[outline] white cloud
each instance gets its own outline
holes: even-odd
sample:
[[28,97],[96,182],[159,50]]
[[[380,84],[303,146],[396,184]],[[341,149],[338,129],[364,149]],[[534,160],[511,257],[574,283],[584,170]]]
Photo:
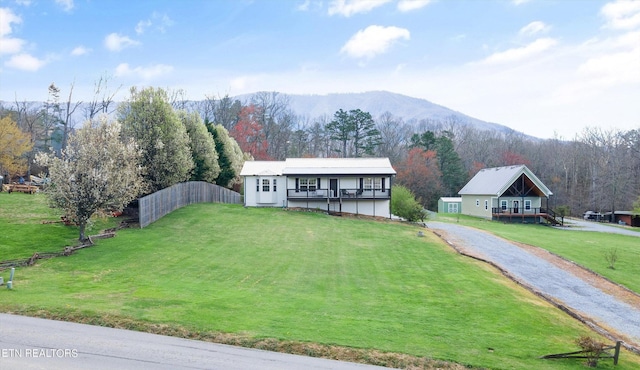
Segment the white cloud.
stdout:
[[0,38],[0,55],[5,54],[14,54],[20,52],[24,43],[24,40],[15,38]]
[[142,34],[148,29],[155,25],[155,29],[162,33],[166,32],[166,29],[174,24],[174,22],[168,15],[155,12],[154,11],[149,19],[139,21],[135,28],[136,34]]
[[532,36],[539,33],[545,33],[549,31],[551,27],[543,22],[539,21],[535,21],[533,22],[532,22],[520,29],[519,34],[519,35],[524,36]]
[[372,25],[364,29],[359,31],[342,47],[341,52],[355,58],[371,58],[378,54],[385,53],[393,43],[400,39],[410,40],[410,32],[406,29],[392,26],[386,27],[376,25]]
[[127,47],[139,45],[140,42],[133,40],[126,36],[122,36],[116,33],[111,33],[105,37],[104,43],[106,48],[111,51],[119,51]]
[[20,53],[12,56],[9,60],[5,62],[5,66],[26,71],[37,71],[46,64],[46,61],[41,60],[26,53]]
[[0,8],[0,38],[12,34],[12,28],[11,24],[14,23],[18,24],[22,23],[22,19],[18,15],[14,14],[12,10],[8,8]]
[[500,52],[495,53],[486,58],[481,62],[484,64],[500,64],[521,61],[541,53],[557,44],[556,40],[552,38],[541,38],[523,47],[515,48]]
[[334,0],[329,4],[328,15],[341,15],[347,17],[359,13],[365,13],[370,11],[375,8],[384,5],[392,0]]
[[144,21],[139,21],[135,28],[135,30],[137,34],[141,34],[144,33],[145,29],[151,26],[152,24],[151,20],[142,20]]
[[605,18],[607,22],[606,26],[615,29],[634,29],[640,26],[640,1],[622,0],[608,3],[601,8],[601,13]]
[[82,46],[78,46],[71,51],[71,55],[75,56],[79,56],[87,54],[92,51],[91,50],[91,49],[85,47],[81,45]]
[[116,67],[115,74],[116,77],[128,77],[132,76],[148,80],[164,75],[168,74],[173,71],[173,67],[168,65],[161,64],[157,64],[152,66],[144,67],[139,67],[131,68],[128,63],[121,63]]
[[12,24],[18,24],[22,23],[22,19],[18,15],[14,14],[12,10],[8,8],[0,8],[0,55],[5,54],[14,54],[20,52],[25,42],[24,40],[17,38],[10,37],[12,30]]
[[512,3],[517,6],[520,5],[524,4],[530,1],[531,0],[512,0]]
[[422,8],[426,6],[432,2],[432,0],[400,0],[397,6],[398,10],[402,12],[406,12],[416,10]]
[[74,0],[55,0],[56,3],[62,7],[64,11],[68,12],[72,10],[74,7]]

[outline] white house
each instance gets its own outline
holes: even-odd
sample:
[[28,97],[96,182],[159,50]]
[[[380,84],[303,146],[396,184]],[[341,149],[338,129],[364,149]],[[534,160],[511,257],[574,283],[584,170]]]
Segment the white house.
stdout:
[[244,206],[261,207],[281,207],[319,209],[329,212],[343,212],[391,218],[390,205],[392,181],[396,173],[387,158],[288,158],[284,161],[246,161],[240,174],[244,181]]
[[554,194],[524,165],[510,166],[482,169],[458,192],[462,199],[462,213],[464,214],[498,220],[516,222],[541,222],[548,221],[552,223],[556,223],[553,213],[549,207],[549,197]]

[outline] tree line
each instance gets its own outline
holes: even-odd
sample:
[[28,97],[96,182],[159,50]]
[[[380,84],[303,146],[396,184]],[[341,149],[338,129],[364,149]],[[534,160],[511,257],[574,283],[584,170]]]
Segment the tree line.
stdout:
[[388,157],[398,173],[397,183],[407,186],[428,209],[435,209],[440,196],[455,196],[465,183],[482,168],[525,164],[554,192],[551,203],[554,207],[565,206],[575,216],[589,210],[600,212],[636,209],[640,214],[640,129],[621,130],[598,127],[586,127],[572,139],[538,139],[514,132],[507,133],[478,129],[455,116],[406,122],[389,111],[375,118],[355,107],[344,107],[331,116],[310,117],[297,116],[290,110],[288,96],[274,92],[258,92],[244,102],[226,96],[218,99],[210,97],[198,102],[183,100],[175,102],[178,106],[202,113],[204,119],[222,123],[236,139],[243,150],[259,160],[281,160],[287,157],[347,157],[370,156]]
[[[176,178],[200,178],[226,186],[238,181],[237,175],[239,158],[253,158],[257,160],[281,160],[288,157],[347,157],[370,156],[388,157],[398,173],[396,182],[409,188],[428,209],[435,209],[439,196],[457,196],[457,191],[481,168],[520,164],[526,165],[553,191],[552,206],[566,206],[574,216],[588,210],[601,212],[633,209],[640,196],[640,128],[626,131],[589,126],[572,139],[538,139],[515,133],[480,130],[453,116],[442,119],[429,119],[407,122],[389,112],[376,117],[355,107],[344,107],[333,115],[311,118],[297,115],[290,109],[288,96],[275,92],[259,92],[244,101],[227,96],[222,97],[208,96],[199,101],[187,100],[184,90],[168,91],[158,89],[132,90],[130,101],[120,104],[117,113],[119,121],[131,123],[123,126],[124,132],[151,147],[159,145],[176,146],[168,151],[186,172],[170,175]],[[69,111],[75,108],[70,95],[62,104],[50,89],[51,98],[39,120],[29,113],[27,103],[16,102],[12,109],[3,108],[1,116],[12,115],[25,132],[48,132],[33,142],[34,147],[64,143],[65,127],[70,126]],[[144,113],[157,99],[163,101],[165,112],[176,111],[174,120],[180,121],[188,132],[177,135],[174,143],[148,136],[159,129],[153,118],[142,121],[132,114],[137,103]],[[96,95],[86,112],[87,116],[113,111],[112,94],[106,91],[102,80],[96,86]],[[160,157],[148,166],[155,175],[147,175],[157,189],[176,179],[156,179],[168,157]],[[213,136],[217,162],[212,159],[210,142],[193,139],[202,135],[203,127]],[[233,151],[216,141],[216,137],[234,139]],[[179,148],[189,147],[192,154],[181,153]],[[236,169],[228,162],[236,157]],[[149,96],[160,92],[162,97]],[[146,102],[141,105],[134,97]],[[152,151],[148,150],[145,155],[151,157]]]

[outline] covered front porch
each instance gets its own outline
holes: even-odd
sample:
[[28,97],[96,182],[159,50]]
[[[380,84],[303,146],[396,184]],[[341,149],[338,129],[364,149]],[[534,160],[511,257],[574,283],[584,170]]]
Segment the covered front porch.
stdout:
[[303,200],[308,199],[315,200],[344,201],[368,200],[379,199],[390,199],[391,195],[390,189],[371,189],[349,188],[321,189],[303,190],[292,188],[287,190],[287,198],[290,200]]

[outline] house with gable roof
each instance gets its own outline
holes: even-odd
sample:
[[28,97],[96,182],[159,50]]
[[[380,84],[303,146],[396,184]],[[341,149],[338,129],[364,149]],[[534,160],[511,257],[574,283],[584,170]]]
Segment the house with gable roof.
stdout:
[[240,174],[244,181],[244,205],[250,207],[278,207],[318,209],[333,213],[350,213],[391,218],[390,202],[392,182],[396,174],[388,158],[288,158],[284,161],[246,161]]
[[531,170],[524,165],[509,166],[481,169],[458,193],[462,199],[462,214],[509,222],[536,223],[547,223],[557,224],[554,213],[549,206],[549,198],[553,194]]

